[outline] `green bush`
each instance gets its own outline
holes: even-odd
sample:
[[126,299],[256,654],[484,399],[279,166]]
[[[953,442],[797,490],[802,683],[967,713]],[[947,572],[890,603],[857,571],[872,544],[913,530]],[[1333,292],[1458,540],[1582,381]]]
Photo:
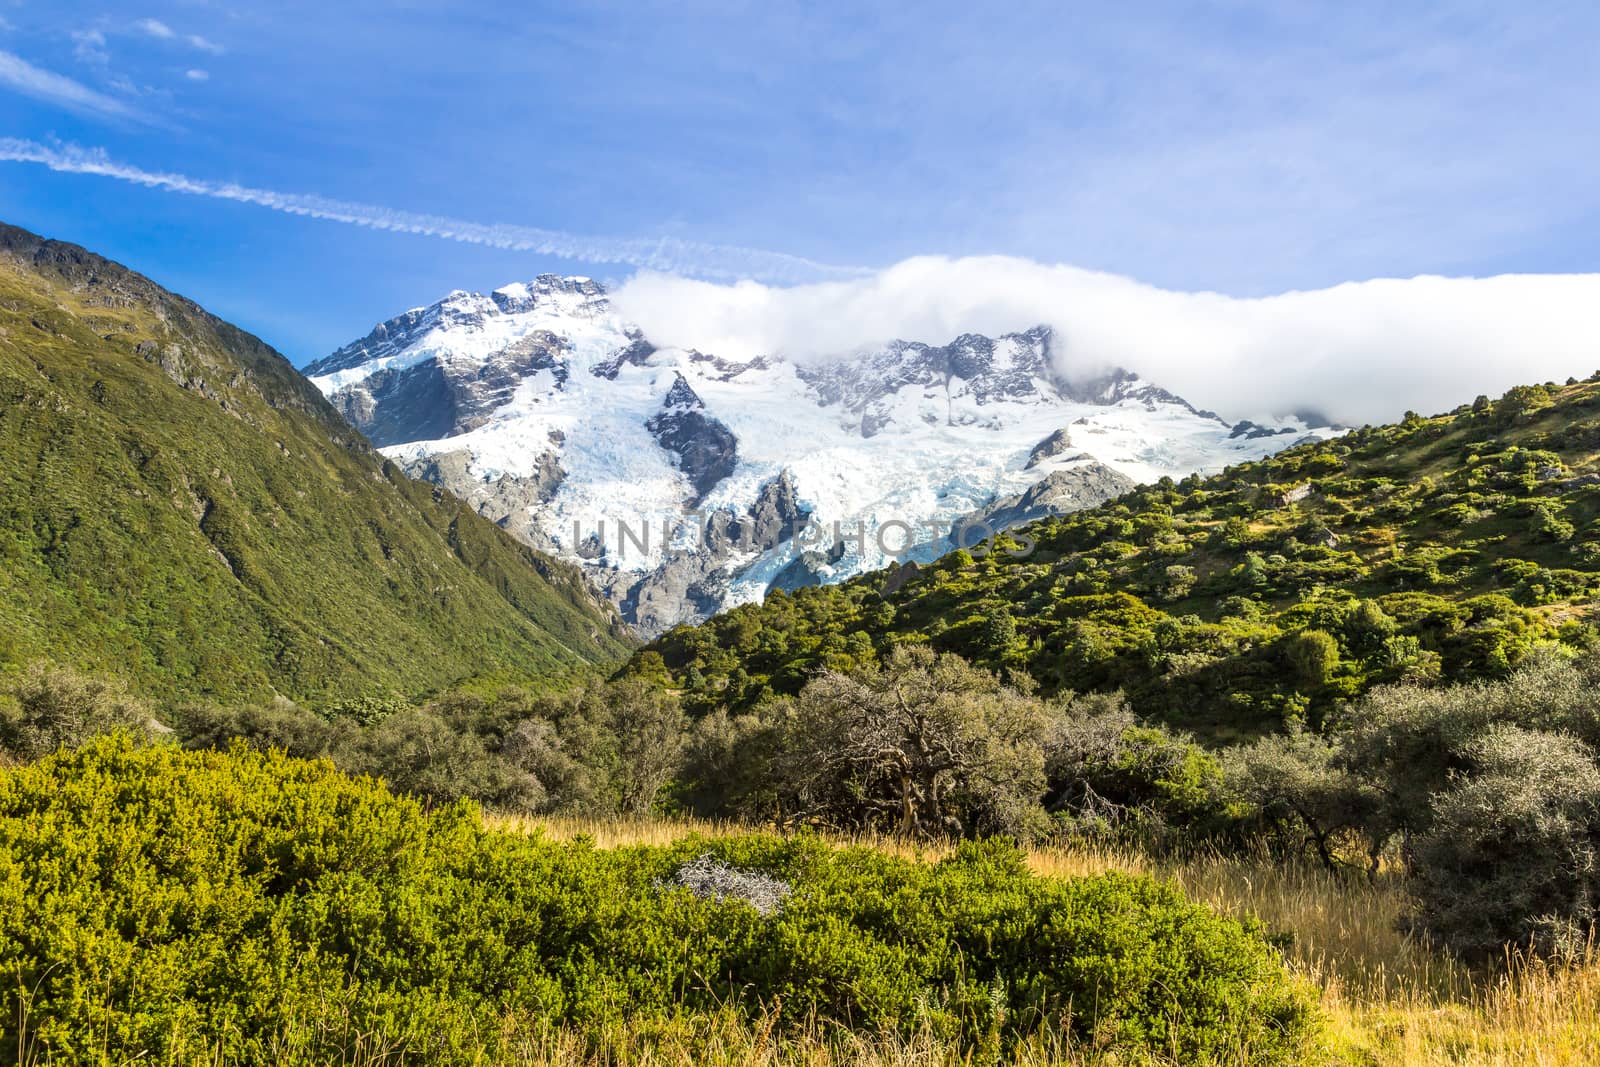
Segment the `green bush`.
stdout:
[[329,758],[342,769],[383,778],[393,789],[433,804],[469,799],[501,811],[528,813],[558,810],[603,815],[648,815],[681,767],[686,722],[674,695],[639,678],[604,684],[594,679],[558,697],[540,697],[514,686],[489,694],[452,691],[416,708],[392,699],[349,700],[319,713],[280,700],[272,705],[228,707],[192,703],[177,714],[178,736],[187,747],[226,749],[235,741],[300,757]]
[[1469,958],[1497,957],[1507,945],[1558,954],[1579,949],[1600,915],[1600,703],[1600,655],[1577,659],[1542,648],[1504,681],[1438,687],[1408,684],[1378,688],[1342,712],[1325,738],[1306,735],[1267,738],[1228,754],[1226,784],[1274,839],[1298,844],[1330,866],[1358,856],[1375,867],[1383,852],[1396,848],[1410,876],[1411,924]]
[[[922,866],[866,849],[834,850],[814,840],[756,837],[612,851],[485,832],[464,804],[432,812],[330,766],[256,751],[192,752],[108,738],[0,776],[0,1012],[22,1023],[22,1041],[0,1045],[0,1061],[26,1046],[34,1059],[64,1064],[117,1060],[345,1063],[361,1045],[419,1065],[495,1059],[494,1035],[555,1023],[587,1028],[626,1017],[637,1023],[734,1008],[754,1015],[776,1007],[784,1025],[815,1020],[866,1030],[932,1030],[970,1043],[1007,1042],[1045,1026],[1122,1051],[1130,1063],[1157,1053],[1190,1063],[1296,1063],[1316,1025],[1308,1002],[1259,931],[1188,902],[1171,886],[1119,875],[1058,882],[1031,876],[1012,847],[968,844],[943,863]],[[721,861],[790,881],[794,891],[770,918],[740,900],[709,901],[663,884],[678,867],[707,850]]]
[[896,648],[884,664],[845,674],[828,671],[810,683],[781,713],[782,728],[771,767],[793,815],[839,829],[868,829],[907,836],[952,837],[1003,834],[1026,839],[1039,836],[1045,828],[1040,800],[1046,792],[1043,746],[1053,711],[1037,698],[1004,685],[993,674],[973,667],[952,653],[937,654],[926,645]]
[[1046,808],[1067,820],[1066,833],[1114,834],[1136,838],[1146,846],[1159,845],[1172,830],[1203,838],[1226,822],[1221,769],[1216,759],[1186,736],[1139,722],[1121,695],[1091,694],[1062,702],[1045,744]]
[[71,670],[36,666],[6,695],[10,700],[0,704],[0,755],[18,760],[36,759],[61,747],[75,747],[103,733],[121,730],[142,734],[163,731],[142,702],[128,695],[113,682],[83,676]]
[[1431,830],[1416,845],[1414,892],[1418,923],[1468,957],[1493,957],[1508,943],[1558,957],[1581,954],[1600,915],[1600,766],[1592,749],[1568,736],[1500,724],[1473,741],[1465,752],[1473,769],[1435,800]]

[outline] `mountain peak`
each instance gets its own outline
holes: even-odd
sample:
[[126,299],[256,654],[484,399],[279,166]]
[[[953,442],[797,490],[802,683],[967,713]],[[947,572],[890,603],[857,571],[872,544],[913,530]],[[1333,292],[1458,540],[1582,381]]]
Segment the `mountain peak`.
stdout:
[[[659,348],[610,309],[603,286],[584,278],[545,275],[394,319],[385,329],[308,369],[341,410],[409,471],[444,485],[532,544],[579,562],[632,621],[652,632],[764,594],[769,588],[838,580],[899,558],[876,541],[876,527],[903,523],[913,531],[906,551],[922,559],[944,544],[950,524],[983,515],[1001,522],[1044,509],[1084,506],[1128,483],[1212,470],[1282,448],[1299,435],[1229,438],[1230,426],[1123,369],[1072,382],[1059,374],[1052,330],[1044,324],[992,337],[972,331],[941,343],[898,340],[821,364],[791,363],[773,355],[739,363],[693,349]],[[855,547],[773,527],[776,513],[857,534]],[[702,545],[670,544],[664,530],[697,525],[696,514],[710,516]],[[787,485],[793,499],[777,508],[764,486]],[[1028,494],[1049,479],[1074,491]],[[637,541],[620,543],[622,524]],[[759,539],[735,533],[760,528]]]

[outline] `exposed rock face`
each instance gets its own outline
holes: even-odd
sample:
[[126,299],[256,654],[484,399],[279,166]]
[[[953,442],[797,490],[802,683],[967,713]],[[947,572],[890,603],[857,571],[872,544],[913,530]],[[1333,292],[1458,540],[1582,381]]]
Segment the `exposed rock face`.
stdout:
[[1138,485],[1133,480],[1096,461],[1086,460],[1053,471],[1023,493],[1003,498],[957,523],[949,539],[949,548],[969,547],[991,532],[997,533],[1050,516],[1093,507],[1126,493]]
[[1272,427],[1262,426],[1249,420],[1244,420],[1237,423],[1232,427],[1229,435],[1230,439],[1244,438],[1248,440],[1256,440],[1295,432],[1294,427]]
[[597,318],[610,310],[603,287],[589,278],[567,278],[548,274],[539,276],[533,283],[509,285],[487,296],[457,290],[430,307],[412,309],[375,327],[369,335],[305,367],[304,374],[313,378],[345,370],[415,360],[417,345],[428,345],[440,332],[459,336],[486,335],[492,344],[495,323],[507,316],[525,313],[555,297],[574,318]]
[[[342,373],[360,369],[365,372],[328,395],[344,415],[380,447],[422,440],[435,440],[471,431],[509,401],[524,381],[544,371],[560,387],[570,373],[566,339],[550,331],[537,329],[512,336],[499,329],[506,317],[530,312],[542,302],[560,301],[574,318],[592,318],[609,308],[602,287],[589,280],[543,275],[530,285],[509,286],[488,296],[457,292],[429,308],[415,309],[379,325],[366,337],[304,368],[307,377],[339,380]],[[433,340],[444,333],[477,341],[464,353],[436,346]],[[639,337],[637,349],[618,352],[619,359],[646,358],[652,349]]]
[[750,524],[747,528],[742,521],[735,525],[734,535],[741,550],[768,549],[778,546],[791,537],[799,525],[810,517],[810,512],[800,503],[792,476],[786,471],[778,477],[763,485],[750,512]]
[[538,331],[511,343],[494,360],[476,364],[432,360],[409,367],[379,370],[359,384],[334,395],[342,413],[380,447],[409,441],[439,439],[467,432],[483,424],[491,414],[509,402],[522,381],[544,370],[559,387],[569,374],[562,339],[546,331]]
[[537,523],[535,508],[551,499],[566,476],[554,452],[540,453],[531,477],[505,474],[491,480],[475,477],[471,471],[472,455],[464,450],[423,455],[402,464],[402,469],[410,476],[445,488],[515,536],[542,551],[551,551],[557,548]]
[[895,401],[909,388],[922,391],[925,397],[944,400],[944,410],[923,414],[924,422],[968,425],[982,421],[981,407],[1007,399],[1027,402],[1041,399],[1039,383],[1046,382],[1057,391],[1066,390],[1049,364],[1050,328],[1041,326],[1025,332],[994,339],[967,333],[944,347],[898,340],[863,359],[846,359],[797,372],[813,388],[822,406],[836,405],[856,417],[861,436],[871,438],[894,421]]
[[712,512],[686,545],[667,552],[660,566],[642,577],[622,571],[605,590],[643,633],[659,633],[684,620],[712,614],[730,591],[738,562],[785,549],[810,516],[799,503],[792,480],[786,472],[762,486],[754,504],[743,514],[722,510]]
[[646,427],[660,446],[677,457],[677,467],[685,474],[696,493],[690,504],[698,505],[712,487],[731,474],[737,461],[737,442],[731,431],[719,421],[706,415],[703,401],[680,373],[665,399],[661,410],[647,421]]
[[657,349],[641,336],[633,337],[630,343],[610,358],[595,364],[591,369],[592,375],[611,381],[615,381],[623,365],[640,366],[647,365],[649,358]]
[[1072,445],[1070,434],[1067,428],[1061,428],[1051,434],[1032,449],[1027,462],[1027,469],[1033,469],[1042,462],[1071,451]]
[[803,588],[825,584],[834,567],[844,556],[836,549],[829,552],[811,550],[802,552],[794,556],[773,579],[769,588],[791,592]]
[[742,359],[685,349],[659,348],[613,311],[602,287],[590,280],[546,275],[484,295],[460,292],[396,317],[306,370],[318,387],[406,470],[450,489],[524,541],[578,563],[637,628],[647,635],[766,594],[933,556],[946,549],[951,525],[974,515],[999,528],[1070,507],[1089,506],[1137,482],[1206,471],[1262,456],[1319,431],[1294,422],[1259,440],[1126,371],[1078,369],[1045,325],[996,337],[966,334],[944,345],[900,340],[819,363],[792,364],[775,353]]
[[435,439],[450,436],[457,424],[457,398],[440,365],[435,361],[403,369],[378,371],[358,387],[337,394],[332,398],[342,414],[380,447],[409,440]]

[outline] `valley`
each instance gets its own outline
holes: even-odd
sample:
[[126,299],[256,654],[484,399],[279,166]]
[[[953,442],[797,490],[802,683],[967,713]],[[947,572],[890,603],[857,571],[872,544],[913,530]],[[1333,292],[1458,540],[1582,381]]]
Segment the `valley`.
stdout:
[[405,315],[303,378],[270,348],[153,283],[80,248],[0,230],[0,532],[0,968],[15,972],[16,1063],[91,1062],[108,1046],[179,1062],[422,1063],[1040,1063],[1586,1064],[1593,1056],[1600,761],[1593,695],[1600,680],[1600,383],[1531,383],[1443,414],[1352,430],[1223,421],[1122,371],[1078,387],[1055,375],[1047,330],[886,349],[820,368],[655,349],[614,318],[595,284],[558,277]]
[[0,1067],[1594,1067],[1600,1063],[1600,264],[1596,246],[1600,4],[1324,3],[557,3],[0,0]]

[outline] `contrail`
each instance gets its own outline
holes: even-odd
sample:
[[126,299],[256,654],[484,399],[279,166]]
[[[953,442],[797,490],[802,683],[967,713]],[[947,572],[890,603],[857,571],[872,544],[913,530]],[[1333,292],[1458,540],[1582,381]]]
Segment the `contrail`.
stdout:
[[581,262],[615,264],[717,280],[752,279],[779,285],[858,277],[868,274],[866,269],[825,264],[797,256],[751,248],[686,241],[674,238],[626,239],[587,236],[506,223],[487,224],[299,193],[286,193],[145,170],[111,160],[103,150],[68,145],[53,147],[15,138],[0,138],[0,161],[40,164],[56,172],[102,176],[155,189],[256,205],[284,213],[388,231],[420,235],[502,249],[537,253]]

